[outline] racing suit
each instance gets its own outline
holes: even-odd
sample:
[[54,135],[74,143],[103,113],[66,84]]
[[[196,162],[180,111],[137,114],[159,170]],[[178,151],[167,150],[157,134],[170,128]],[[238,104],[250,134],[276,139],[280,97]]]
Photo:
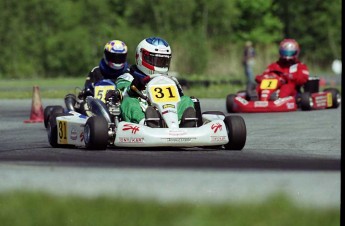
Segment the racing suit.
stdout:
[[[123,91],[123,100],[120,106],[121,112],[122,117],[124,121],[143,124],[145,116],[144,110],[147,106],[147,102],[141,98],[136,95],[131,89],[130,91],[130,86],[135,78],[141,80],[148,76],[143,73],[134,65],[130,67],[130,75],[128,74],[120,75],[116,82],[117,88]],[[181,87],[179,83],[175,77],[167,75],[170,78],[175,82],[178,88],[181,99],[177,109],[178,115],[178,119],[181,120],[182,115],[186,108],[190,107],[194,107],[194,103],[190,97],[184,95]]]
[[115,83],[116,79],[121,75],[125,74],[129,72],[129,67],[127,61],[123,68],[119,70],[111,69],[105,62],[103,58],[99,64],[99,65],[95,67],[89,72],[87,77],[85,81],[84,87],[78,95],[78,100],[74,94],[67,94],[65,97],[65,103],[68,110],[74,110],[84,115],[88,115],[88,107],[85,101],[86,96],[93,96],[94,92],[94,84],[99,81],[103,79],[110,79]]
[[[256,76],[255,81],[260,84],[265,75],[266,75],[273,71],[279,71],[286,81],[287,82],[280,87],[279,98],[283,98],[289,96],[297,96],[297,88],[302,86],[308,81],[309,75],[309,71],[307,66],[298,60],[291,60],[279,59],[279,60],[269,65],[263,73],[263,74]],[[257,92],[259,88],[257,85]]]
[[99,64],[99,66],[94,67],[89,73],[87,77],[85,82],[84,87],[85,90],[89,89],[93,89],[93,84],[103,79],[109,79],[115,82],[118,77],[123,74],[129,72],[129,67],[127,61],[122,69],[118,70],[113,69],[108,66],[107,65],[104,60],[105,59],[102,59]]

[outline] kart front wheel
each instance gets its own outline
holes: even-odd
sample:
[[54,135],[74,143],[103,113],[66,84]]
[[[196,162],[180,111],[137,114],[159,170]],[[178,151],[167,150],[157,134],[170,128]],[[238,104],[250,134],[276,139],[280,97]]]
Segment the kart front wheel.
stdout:
[[242,150],[246,142],[246,136],[247,134],[246,129],[246,125],[244,119],[240,116],[226,116],[224,120],[226,127],[228,135],[229,142],[226,144],[224,146],[226,150]]
[[104,150],[107,148],[109,135],[108,137],[108,123],[104,117],[100,116],[93,116],[88,119],[85,125],[84,130],[84,140],[86,148],[90,150]]
[[226,103],[226,108],[228,113],[234,113],[233,106],[234,108],[234,98],[237,96],[234,94],[229,94],[228,96],[227,94]]
[[47,126],[49,119],[50,116],[55,113],[62,113],[64,112],[64,108],[62,106],[58,105],[50,105],[46,107],[45,106],[44,113],[44,125],[46,129],[47,127]]
[[51,112],[53,113],[49,116],[49,120],[47,123],[47,128],[48,140],[51,146],[55,148],[60,147],[64,146],[59,144],[58,143],[58,130],[57,125],[56,118],[60,116],[64,116],[69,115],[69,114],[57,112]]

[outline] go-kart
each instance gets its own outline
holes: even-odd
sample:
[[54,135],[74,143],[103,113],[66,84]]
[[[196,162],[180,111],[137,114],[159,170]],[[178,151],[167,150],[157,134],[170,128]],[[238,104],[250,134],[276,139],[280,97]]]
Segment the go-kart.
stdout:
[[[148,105],[152,106],[159,111],[162,128],[156,128],[149,127],[146,122],[139,124],[123,121],[120,112],[120,98],[115,97],[105,98],[101,95],[97,94],[106,94],[106,88],[97,87],[98,91],[94,96],[88,96],[85,100],[92,115],[85,115],[72,110],[61,112],[61,106],[52,106],[47,112],[47,130],[49,143],[53,147],[64,147],[68,146],[79,147],[94,150],[103,150],[109,147],[206,147],[212,147],[230,150],[242,150],[246,141],[246,126],[244,120],[241,116],[225,116],[223,112],[217,111],[208,111],[201,113],[200,104],[198,98],[192,98],[197,113],[195,118],[184,119],[194,121],[196,126],[191,128],[181,128],[179,124],[177,113],[177,107],[180,101],[180,96],[175,82],[166,76],[160,75],[153,75],[148,83],[145,90],[142,92],[138,91],[134,86],[129,87],[133,90],[143,99],[147,101]],[[114,90],[115,86],[114,84],[110,90]]]
[[319,93],[319,79],[315,77],[310,77],[307,83],[303,87],[299,87],[297,96],[290,96],[282,98],[278,98],[280,87],[287,81],[280,71],[270,71],[267,75],[260,83],[258,89],[254,84],[248,86],[247,90],[243,90],[236,93],[227,95],[226,100],[226,108],[228,113],[237,113],[241,112],[245,113],[266,112],[285,112],[296,111],[297,109],[306,110],[311,110],[331,108],[337,108],[340,104],[341,99],[339,91],[334,88],[323,89],[325,90]]
[[287,81],[276,72],[272,71],[265,76],[260,83],[258,90],[254,84],[248,85],[247,90],[240,91],[235,94],[231,94],[227,95],[226,102],[226,107],[228,112],[231,113],[244,112],[248,113],[257,112],[281,112],[296,111],[297,105],[294,97],[290,96],[283,98],[278,98],[277,99],[280,87]]

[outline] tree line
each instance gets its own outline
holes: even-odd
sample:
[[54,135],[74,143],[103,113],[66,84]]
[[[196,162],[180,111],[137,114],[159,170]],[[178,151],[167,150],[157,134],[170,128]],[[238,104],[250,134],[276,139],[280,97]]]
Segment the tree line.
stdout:
[[[185,74],[226,73],[238,73],[244,41],[251,40],[261,52],[265,64],[277,57],[277,45],[284,37],[295,38],[300,44],[302,48],[301,56],[306,63],[320,67],[327,67],[335,59],[341,59],[341,23],[342,5],[340,0],[323,1],[319,0],[216,0],[210,1],[204,0],[75,0],[0,0],[0,41],[1,45],[0,68],[0,78],[22,78],[68,76],[84,76],[92,67],[98,63],[103,53],[103,47],[108,40],[117,39],[125,41],[129,48],[128,61],[134,63],[135,46],[144,38],[153,35],[163,37],[172,45],[173,53],[172,70]],[[226,69],[226,61],[236,69]]]

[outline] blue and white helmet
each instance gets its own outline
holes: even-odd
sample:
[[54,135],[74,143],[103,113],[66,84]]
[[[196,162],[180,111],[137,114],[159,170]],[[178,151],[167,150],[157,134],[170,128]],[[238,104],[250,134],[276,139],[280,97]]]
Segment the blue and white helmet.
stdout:
[[104,60],[109,67],[113,69],[118,70],[122,69],[124,67],[127,60],[127,51],[128,53],[127,45],[123,42],[119,40],[112,40],[107,43],[104,47]]
[[172,58],[171,48],[169,44],[163,39],[158,37],[150,37],[141,41],[138,45],[136,49],[136,65],[140,71],[147,75],[158,74],[167,74],[170,66],[171,56]]

